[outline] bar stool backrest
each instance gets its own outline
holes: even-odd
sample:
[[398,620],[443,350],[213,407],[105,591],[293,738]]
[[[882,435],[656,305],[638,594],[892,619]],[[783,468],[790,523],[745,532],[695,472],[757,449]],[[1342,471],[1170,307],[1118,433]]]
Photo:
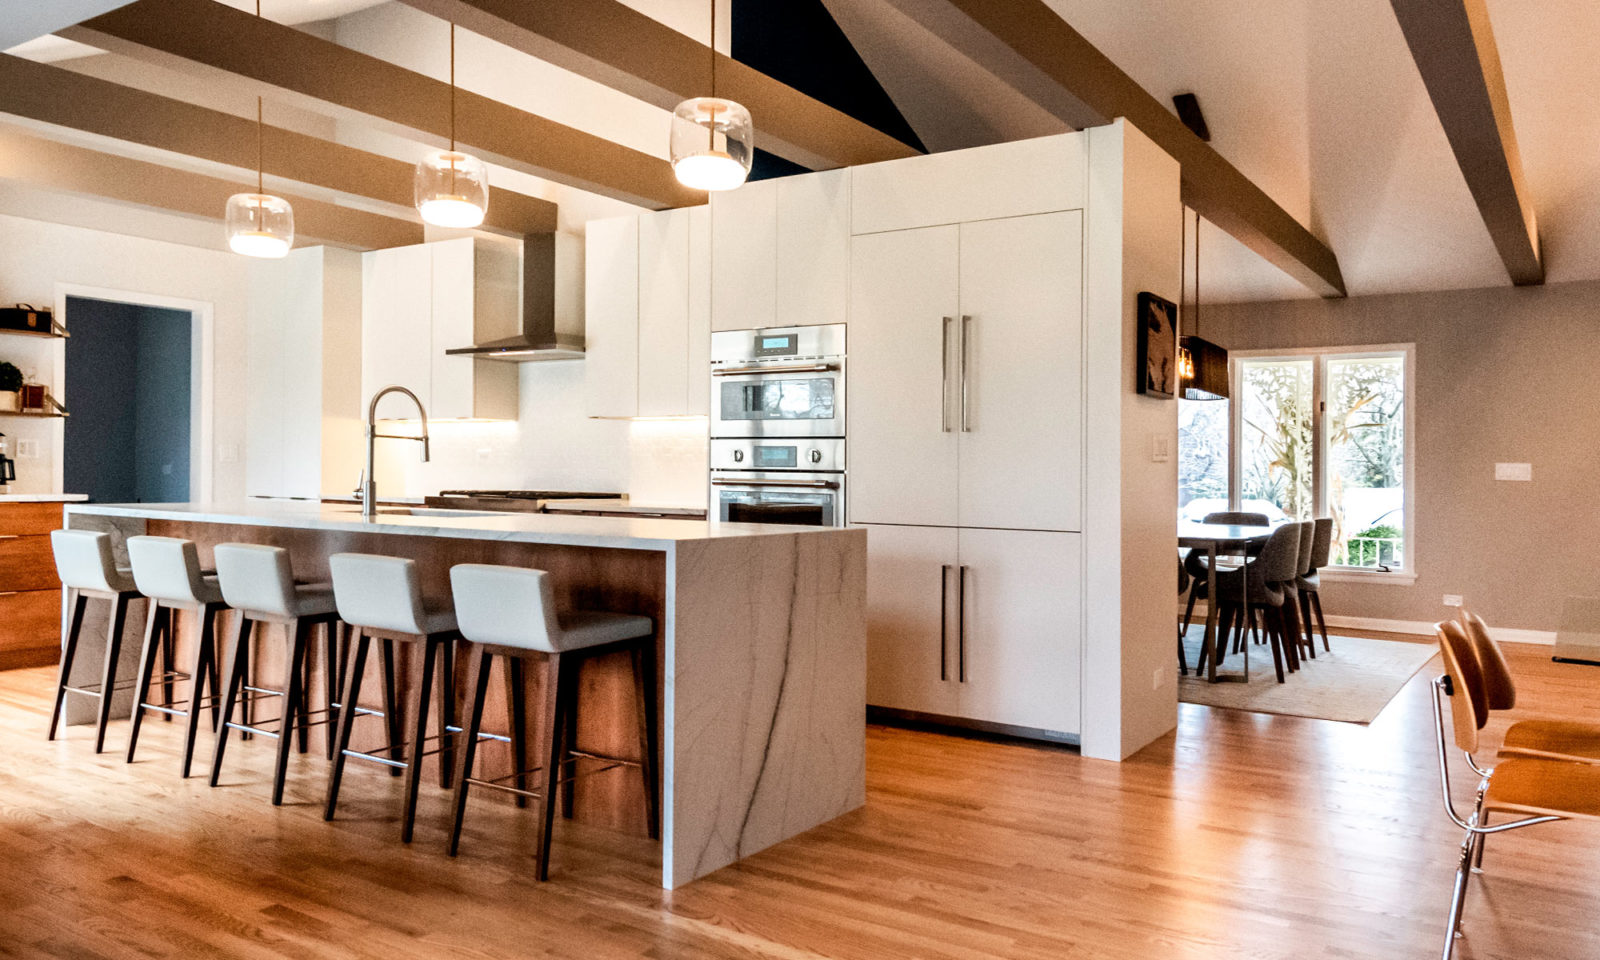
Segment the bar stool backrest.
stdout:
[[1477,658],[1470,641],[1459,624],[1454,621],[1444,621],[1435,625],[1443,659],[1452,685],[1451,714],[1456,746],[1467,753],[1476,753],[1479,743],[1479,731],[1485,726],[1487,718],[1486,695]]
[[329,556],[329,564],[337,611],[342,621],[353,626],[411,634],[425,634],[423,605],[416,563],[410,559],[364,554],[343,553]]
[[52,547],[59,579],[68,588],[109,593],[117,593],[136,589],[129,577],[117,570],[113,556],[110,535],[104,532],[80,530],[56,530],[51,532]]
[[134,579],[140,593],[151,599],[189,605],[204,605],[202,577],[196,545],[191,540],[157,536],[134,536],[127,539],[127,546]]
[[1313,570],[1313,556],[1315,532],[1315,521],[1307,520],[1300,523],[1300,537],[1297,576],[1308,576]]
[[475,643],[500,645],[556,653],[563,652],[563,632],[556,614],[552,579],[546,571],[497,565],[461,564],[451,567],[451,582],[459,628],[463,636]]
[[1270,523],[1266,515],[1258,512],[1231,511],[1221,511],[1204,515],[1203,522],[1209,524],[1243,525],[1252,526],[1264,526]]
[[291,619],[296,613],[295,588],[288,551],[282,548],[256,544],[226,543],[215,546],[214,555],[220,588],[228,605],[234,609]]
[[1286,523],[1275,529],[1263,547],[1259,556],[1251,566],[1256,576],[1267,583],[1280,583],[1294,578],[1298,570],[1301,524],[1295,523]]
[[1331,517],[1321,517],[1314,520],[1315,529],[1311,553],[1312,561],[1311,571],[1314,572],[1327,566],[1331,558],[1331,553],[1333,521]]
[[1460,622],[1474,648],[1485,687],[1486,706],[1490,711],[1512,709],[1516,703],[1516,686],[1507,662],[1499,645],[1490,635],[1484,620],[1463,608],[1460,614]]

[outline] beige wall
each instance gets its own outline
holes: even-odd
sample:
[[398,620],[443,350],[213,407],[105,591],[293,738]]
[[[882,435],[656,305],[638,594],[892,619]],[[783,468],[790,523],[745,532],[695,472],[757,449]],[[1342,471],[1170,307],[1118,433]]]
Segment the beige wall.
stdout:
[[[1321,594],[1327,614],[1431,622],[1454,613],[1440,603],[1443,593],[1463,594],[1467,604],[1495,627],[1554,632],[1564,597],[1600,595],[1600,291],[1600,282],[1576,282],[1543,286],[1203,307],[1202,334],[1232,349],[1315,347],[1409,342],[1416,344],[1414,533],[1417,578],[1413,586],[1326,583]],[[1495,481],[1493,476],[1495,462],[1530,462],[1533,483]]]

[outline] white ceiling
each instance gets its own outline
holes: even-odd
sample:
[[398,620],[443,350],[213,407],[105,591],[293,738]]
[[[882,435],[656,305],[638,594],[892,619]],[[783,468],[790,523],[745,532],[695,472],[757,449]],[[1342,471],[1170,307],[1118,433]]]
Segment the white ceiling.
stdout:
[[[1508,280],[1465,185],[1387,0],[1045,0],[1070,23],[1164,104],[1177,92],[1196,92],[1211,129],[1213,146],[1335,250],[1351,295],[1505,285]],[[1550,281],[1600,278],[1600,62],[1591,49],[1600,31],[1600,4],[1592,0],[1489,0],[1528,182],[1540,223]],[[918,134],[935,150],[1063,130],[1059,121],[1002,86],[882,0],[823,0]],[[665,151],[665,112],[487,40],[462,32],[459,80],[464,87],[653,154]],[[444,25],[386,0],[263,0],[263,14],[422,72],[444,76]],[[1311,297],[1310,291],[1208,223],[1201,238],[1202,297],[1209,302]],[[106,61],[74,67],[108,77],[125,72],[124,82],[243,112],[254,90],[242,84],[209,89]],[[560,202],[566,228],[625,207],[580,191],[497,168],[496,183]],[[706,35],[706,0],[624,0],[645,13],[694,37]],[[420,145],[337,118],[337,138],[407,160]],[[27,51],[40,60],[87,53],[47,39]],[[317,122],[283,107],[277,120],[302,129]],[[727,43],[727,0],[719,0],[719,47]],[[252,11],[255,0],[223,0]]]

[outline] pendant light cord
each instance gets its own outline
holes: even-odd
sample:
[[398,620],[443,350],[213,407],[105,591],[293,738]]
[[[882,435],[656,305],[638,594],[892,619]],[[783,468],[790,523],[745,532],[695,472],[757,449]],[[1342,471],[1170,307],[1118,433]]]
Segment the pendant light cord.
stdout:
[[716,78],[717,52],[715,48],[716,38],[716,10],[718,0],[710,0],[710,35],[709,39],[710,61],[710,91],[711,97],[710,116],[708,126],[708,149],[715,151],[715,129],[717,108],[716,101]]
[[[258,196],[264,194],[263,149],[264,134],[263,129],[263,97],[258,94],[258,145],[257,167],[258,171]],[[256,18],[261,19],[261,0],[256,0]]]

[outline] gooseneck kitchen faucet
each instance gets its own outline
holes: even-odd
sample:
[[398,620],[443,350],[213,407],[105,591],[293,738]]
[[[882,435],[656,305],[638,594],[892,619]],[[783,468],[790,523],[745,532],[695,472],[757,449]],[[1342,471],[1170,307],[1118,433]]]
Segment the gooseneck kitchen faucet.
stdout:
[[[377,494],[375,479],[375,440],[381,438],[419,441],[423,444],[422,461],[427,462],[430,458],[430,450],[427,414],[420,399],[408,388],[397,385],[391,385],[378,390],[370,399],[366,428],[366,450],[365,475],[362,487],[362,517],[369,518],[375,517]],[[401,393],[410,398],[417,408],[421,422],[421,435],[417,436],[378,434],[376,424],[376,410],[381,399],[389,393]]]

